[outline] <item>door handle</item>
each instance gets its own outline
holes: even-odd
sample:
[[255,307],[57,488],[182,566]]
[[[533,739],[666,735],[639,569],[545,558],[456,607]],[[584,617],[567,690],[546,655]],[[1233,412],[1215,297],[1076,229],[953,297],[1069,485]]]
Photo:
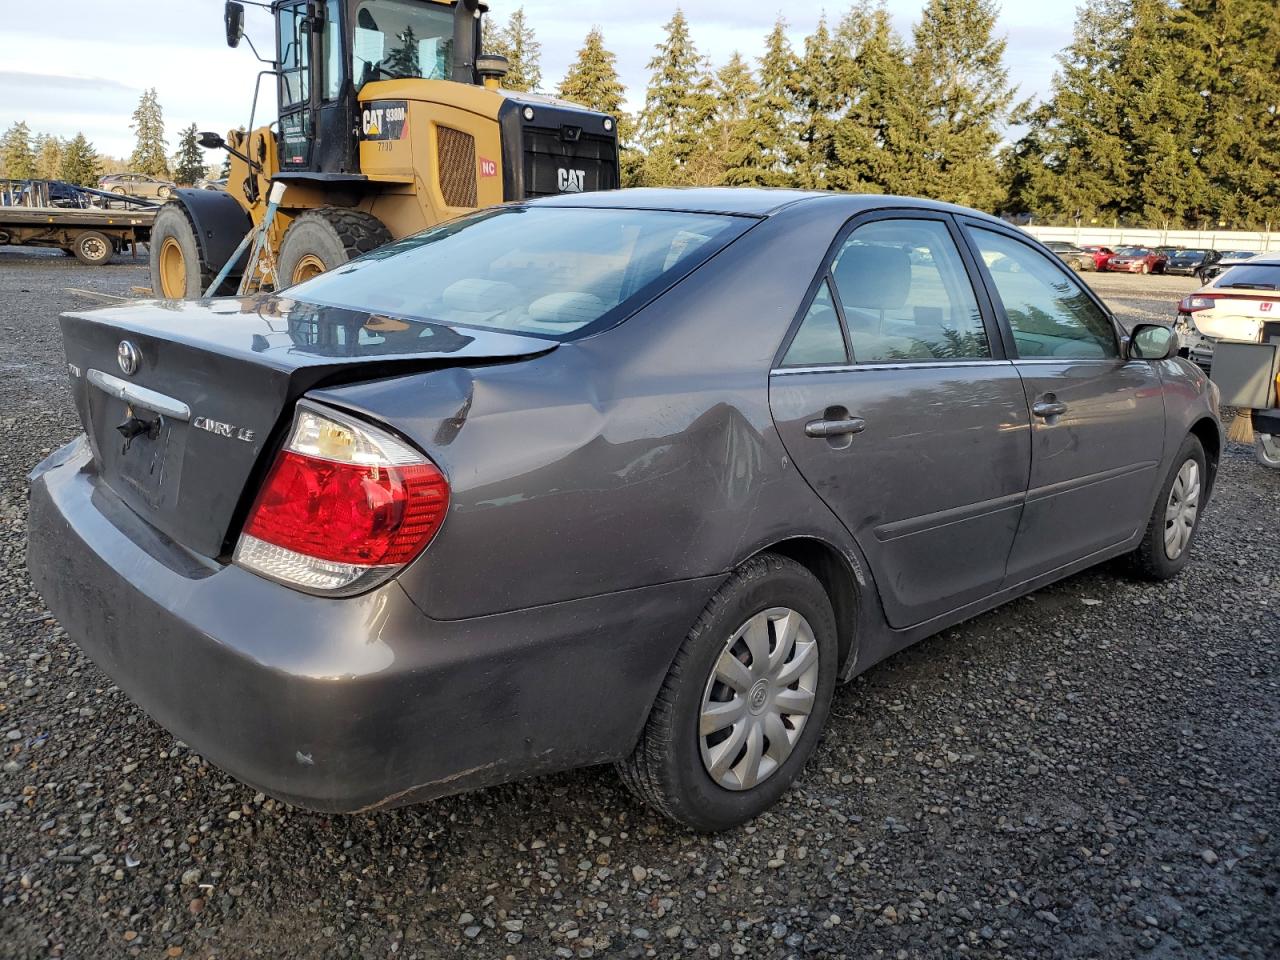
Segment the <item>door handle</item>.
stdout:
[[840,419],[829,419],[810,421],[805,426],[805,435],[812,438],[832,438],[860,433],[867,427],[864,419],[855,417]]
[[1056,401],[1038,401],[1031,406],[1032,413],[1036,416],[1042,418],[1049,419],[1061,416],[1067,412],[1067,404]]

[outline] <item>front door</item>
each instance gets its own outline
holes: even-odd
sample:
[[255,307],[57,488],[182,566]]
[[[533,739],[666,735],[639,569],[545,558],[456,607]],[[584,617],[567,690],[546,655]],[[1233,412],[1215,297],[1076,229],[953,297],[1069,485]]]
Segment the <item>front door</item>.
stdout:
[[770,402],[777,428],[797,469],[849,529],[873,569],[887,617],[895,628],[918,624],[996,591],[1002,582],[1022,510],[1030,458],[1029,417],[1021,380],[980,307],[968,270],[975,265],[960,251],[953,225],[946,216],[903,213],[857,223],[814,288],[809,304],[770,378]]
[[1030,482],[1017,540],[1010,557],[1007,584],[1015,584],[1127,541],[1147,521],[1163,452],[1165,427],[1162,385],[1154,363],[1123,360],[1116,326],[1104,307],[1056,260],[1011,232],[970,223],[965,228],[982,260],[997,310],[1005,316],[1033,420]]

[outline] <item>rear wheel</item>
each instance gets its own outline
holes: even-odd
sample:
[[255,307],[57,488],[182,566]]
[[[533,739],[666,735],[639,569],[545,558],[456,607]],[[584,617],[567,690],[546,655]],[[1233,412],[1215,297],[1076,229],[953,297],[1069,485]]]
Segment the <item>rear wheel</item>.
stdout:
[[1157,498],[1142,542],[1132,556],[1138,571],[1149,579],[1162,580],[1175,576],[1187,562],[1198,527],[1207,492],[1206,462],[1202,445],[1195,436],[1188,436],[1184,441]]
[[838,648],[833,610],[823,587],[808,570],[788,558],[765,553],[742,565],[715,594],[682,644],[655,701],[640,740],[631,756],[617,767],[629,790],[666,816],[697,830],[718,831],[742,824],[763,812],[781,797],[815,748],[828,714],[837,670]]
[[110,260],[114,252],[114,247],[110,238],[105,234],[95,231],[85,231],[77,236],[72,245],[71,249],[76,258],[88,265],[99,265],[104,264]]
[[320,208],[305,212],[295,219],[286,233],[277,258],[279,288],[292,286],[332,269],[390,242],[392,237],[385,225],[375,217],[362,211],[338,208]]
[[149,260],[153,295],[159,298],[176,300],[201,298],[216,274],[216,267],[203,261],[194,225],[185,207],[179,202],[171,202],[161,207],[153,224],[149,246]]
[[1275,469],[1280,469],[1280,434],[1270,434],[1256,433],[1255,438],[1255,457],[1260,464]]

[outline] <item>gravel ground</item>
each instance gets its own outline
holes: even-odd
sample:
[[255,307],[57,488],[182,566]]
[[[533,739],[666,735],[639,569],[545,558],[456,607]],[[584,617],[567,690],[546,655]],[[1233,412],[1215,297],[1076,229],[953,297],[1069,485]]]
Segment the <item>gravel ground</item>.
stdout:
[[[633,802],[607,768],[581,771],[378,815],[329,818],[288,807],[236,783],[147,719],[69,642],[29,587],[24,570],[25,475],[38,458],[79,431],[64,385],[56,313],[92,302],[66,287],[125,293],[147,279],[139,267],[83,268],[70,259],[0,249],[0,420],[9,439],[0,452],[0,734],[0,957],[223,957],[747,957],[1273,958],[1280,955],[1280,619],[1280,475],[1256,465],[1245,447],[1231,448],[1193,562],[1180,579],[1158,587],[1126,580],[1114,566],[1088,572],[919,644],[838,691],[828,734],[803,779],[777,808],[746,829],[713,838],[678,830]],[[1089,277],[1125,316],[1171,315],[1171,302],[1195,284],[1169,278]]]

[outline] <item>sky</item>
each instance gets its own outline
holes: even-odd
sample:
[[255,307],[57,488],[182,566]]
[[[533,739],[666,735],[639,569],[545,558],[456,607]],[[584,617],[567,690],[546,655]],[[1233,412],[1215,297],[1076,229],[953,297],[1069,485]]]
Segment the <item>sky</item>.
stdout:
[[[95,0],[43,0],[37,17],[0,17],[0,131],[21,119],[36,131],[68,138],[81,130],[103,154],[125,158],[132,152],[131,114],[144,89],[155,86],[164,114],[170,152],[176,151],[178,131],[194,121],[201,130],[224,131],[247,124],[259,65],[246,43],[234,50],[225,46],[221,0],[131,0],[116,4]],[[648,61],[676,4],[641,0],[569,4],[547,0],[488,0],[492,11],[502,21],[521,4],[542,46],[543,87],[552,91],[593,24],[602,28],[607,46],[616,53],[631,109],[643,103]],[[818,3],[795,7],[724,0],[685,0],[682,4],[697,48],[719,66],[736,50],[755,60],[779,11],[786,13],[795,45],[813,28],[823,8]],[[1021,97],[1046,94],[1055,66],[1054,55],[1070,41],[1076,5],[1072,0],[1003,0],[998,29],[1008,37],[1006,62]],[[272,27],[267,13],[249,7],[246,32],[266,56],[272,48]],[[901,33],[908,37],[924,0],[888,0],[886,5]],[[274,111],[274,92],[269,78],[263,79],[258,121]],[[838,19],[848,5],[838,0],[825,8],[830,19]],[[217,163],[221,156],[210,151],[208,161]]]

